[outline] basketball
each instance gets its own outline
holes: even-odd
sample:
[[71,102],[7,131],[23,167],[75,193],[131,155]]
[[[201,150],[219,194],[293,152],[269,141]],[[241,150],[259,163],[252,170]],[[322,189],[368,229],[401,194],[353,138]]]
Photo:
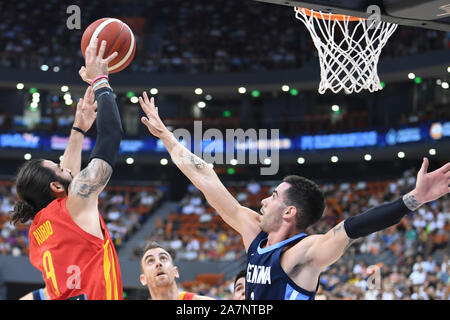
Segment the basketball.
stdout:
[[85,51],[90,42],[97,37],[99,41],[98,50],[100,47],[101,40],[107,41],[104,57],[105,58],[109,56],[114,52],[118,51],[118,56],[108,64],[108,69],[109,73],[116,73],[126,68],[130,64],[134,57],[136,49],[136,43],[134,35],[130,27],[119,19],[111,18],[102,18],[90,24],[84,32],[81,41],[81,49],[84,59],[85,57]]

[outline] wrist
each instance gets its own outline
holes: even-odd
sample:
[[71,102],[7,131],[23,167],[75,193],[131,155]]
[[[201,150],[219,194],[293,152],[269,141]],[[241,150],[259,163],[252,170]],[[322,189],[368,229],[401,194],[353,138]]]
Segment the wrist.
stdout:
[[409,210],[414,211],[418,209],[424,202],[416,190],[417,189],[415,189],[410,192],[404,195],[402,198],[405,205]]
[[164,128],[159,136],[160,139],[164,141],[164,140],[175,139],[175,138],[172,133],[171,131],[170,131],[166,128]]
[[98,91],[99,89],[104,88],[109,88],[111,91],[112,89],[109,84],[109,82],[105,81],[107,82],[103,82],[101,83],[99,82],[93,86],[93,89],[94,93]]
[[94,77],[91,83],[91,86],[94,86],[95,83],[100,80],[104,79],[108,81],[109,81],[109,78],[107,74],[101,74],[103,75],[99,75],[95,77]]
[[79,126],[75,124],[71,127],[72,131],[78,132],[84,136],[85,136],[87,131],[89,130],[82,127],[83,126]]

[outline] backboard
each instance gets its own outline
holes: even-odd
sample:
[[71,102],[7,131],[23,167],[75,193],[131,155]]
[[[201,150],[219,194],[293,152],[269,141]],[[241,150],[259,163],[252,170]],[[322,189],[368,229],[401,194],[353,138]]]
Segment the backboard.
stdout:
[[381,20],[395,24],[432,29],[450,32],[450,0],[309,0],[305,1],[289,0],[255,0],[257,1],[277,4],[294,7],[300,7],[338,14],[343,14],[358,17],[369,18],[374,12],[374,8],[379,11]]

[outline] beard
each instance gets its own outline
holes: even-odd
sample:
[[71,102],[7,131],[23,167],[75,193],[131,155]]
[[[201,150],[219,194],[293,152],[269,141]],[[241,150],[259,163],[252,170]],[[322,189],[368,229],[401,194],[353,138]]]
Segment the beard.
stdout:
[[68,191],[70,185],[72,181],[72,179],[66,179],[59,177],[58,177],[57,181],[62,185],[67,195],[68,195],[69,191],[69,189]]
[[261,230],[265,232],[266,233],[277,230],[280,226],[282,221],[281,222],[281,217],[279,217],[274,213],[265,213],[260,219],[259,225]]

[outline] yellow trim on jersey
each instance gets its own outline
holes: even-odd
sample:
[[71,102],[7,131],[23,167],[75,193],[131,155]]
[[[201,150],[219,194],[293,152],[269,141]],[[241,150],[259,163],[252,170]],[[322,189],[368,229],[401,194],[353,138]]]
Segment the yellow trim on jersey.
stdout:
[[109,249],[112,261],[112,270],[113,274],[114,292],[114,299],[117,300],[119,299],[118,294],[118,290],[117,277],[115,267],[114,255],[113,254],[112,248],[113,247],[109,246]]
[[[114,289],[114,300],[119,300],[118,293],[118,289],[117,276],[115,268],[115,264],[114,257],[112,249],[112,245],[108,239],[104,246],[104,273],[106,288],[106,300],[112,300],[113,296],[112,289]],[[111,277],[111,268],[112,270],[112,280]]]

